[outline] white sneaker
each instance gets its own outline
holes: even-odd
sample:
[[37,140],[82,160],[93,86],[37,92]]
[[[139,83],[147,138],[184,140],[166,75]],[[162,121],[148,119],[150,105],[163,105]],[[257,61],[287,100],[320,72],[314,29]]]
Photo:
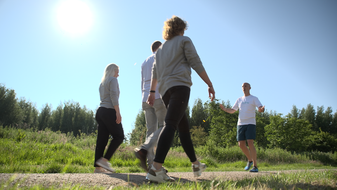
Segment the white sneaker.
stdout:
[[155,172],[156,169],[152,166],[149,171],[149,172],[146,177],[151,181],[154,182],[161,183],[169,181],[169,182],[173,182],[176,181],[165,173],[167,173],[167,169],[166,171],[163,167],[157,172]]
[[101,167],[96,167],[94,171],[94,173],[111,173],[109,171]]
[[96,164],[101,167],[113,173],[115,173],[115,171],[112,167],[111,169],[111,164],[107,161],[103,160],[103,158],[100,158],[100,159],[96,161]]
[[193,174],[194,172],[194,177],[198,177],[202,175],[201,174],[204,170],[205,172],[206,166],[206,164],[202,163],[199,162],[199,165],[195,164],[192,164]]

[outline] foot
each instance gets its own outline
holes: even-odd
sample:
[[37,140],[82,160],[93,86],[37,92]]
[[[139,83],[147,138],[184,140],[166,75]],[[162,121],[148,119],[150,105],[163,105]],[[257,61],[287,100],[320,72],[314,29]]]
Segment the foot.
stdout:
[[255,166],[249,171],[252,172],[258,172],[258,170],[257,166]]
[[250,169],[253,164],[253,161],[248,161],[248,162],[245,168],[244,167],[244,171],[245,169],[246,171]]
[[94,171],[94,173],[111,173],[109,171],[101,167],[96,167]]
[[111,164],[104,158],[100,158],[100,159],[96,161],[96,165],[97,165],[113,173],[115,173],[115,171],[112,167],[111,169]]
[[147,175],[148,180],[152,181],[153,182],[161,183],[166,182],[174,182],[175,180],[169,176],[167,174],[167,169],[166,171],[163,167],[158,170],[152,166],[149,170],[149,173]]
[[206,168],[207,167],[206,164],[198,162],[200,163],[198,164],[192,164],[193,174],[194,172],[194,177],[198,177],[202,175],[201,174]]
[[135,148],[134,151],[135,155],[140,161],[141,167],[147,172],[148,172],[148,168],[146,162],[147,155],[147,151],[143,149]]

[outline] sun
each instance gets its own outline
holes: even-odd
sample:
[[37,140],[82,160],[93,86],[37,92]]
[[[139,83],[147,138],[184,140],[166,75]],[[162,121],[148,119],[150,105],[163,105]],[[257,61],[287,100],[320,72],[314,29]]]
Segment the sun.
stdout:
[[88,5],[85,3],[79,0],[65,0],[60,3],[60,4],[57,9],[57,18],[58,22],[62,29],[70,33],[77,34],[86,32],[91,26],[93,22],[93,16],[91,11]]

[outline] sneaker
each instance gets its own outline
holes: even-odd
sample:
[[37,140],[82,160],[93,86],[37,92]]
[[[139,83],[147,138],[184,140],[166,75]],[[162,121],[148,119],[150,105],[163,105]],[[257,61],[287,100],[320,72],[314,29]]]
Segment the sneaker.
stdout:
[[258,168],[255,166],[249,171],[252,172],[258,172]]
[[146,149],[145,151],[141,151],[145,149],[143,149],[135,148],[134,151],[135,155],[140,161],[141,167],[147,172],[148,172],[148,168],[146,162],[147,153]]
[[167,175],[167,170],[166,170],[163,168],[162,168],[157,172],[155,172],[156,169],[152,166],[148,173],[146,177],[149,178],[147,179],[153,182],[161,183],[166,182],[172,182],[176,181],[174,179]]
[[111,164],[107,161],[102,158],[100,158],[97,162],[96,160],[96,165],[97,165],[113,173],[115,173],[115,171],[112,167],[111,169]]
[[111,173],[109,171],[101,167],[96,167],[94,171],[94,173]]
[[245,170],[249,170],[251,167],[253,163],[253,161],[250,162],[249,160],[245,168],[243,169]]
[[206,164],[202,163],[199,162],[199,165],[195,164],[192,164],[193,174],[194,172],[194,177],[198,177],[202,175],[201,174],[206,168],[207,167]]

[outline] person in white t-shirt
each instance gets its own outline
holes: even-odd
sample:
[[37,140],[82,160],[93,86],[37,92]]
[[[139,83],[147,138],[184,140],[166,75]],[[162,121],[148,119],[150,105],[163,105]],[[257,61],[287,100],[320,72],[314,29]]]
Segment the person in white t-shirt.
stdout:
[[[239,114],[237,128],[237,138],[238,144],[241,149],[246,156],[248,160],[247,167],[246,165],[245,170],[249,170],[253,164],[253,168],[249,172],[258,172],[257,164],[256,159],[256,150],[254,146],[254,141],[256,137],[256,126],[255,111],[257,106],[259,112],[264,112],[265,108],[260,102],[258,98],[250,94],[251,87],[249,83],[242,83],[242,89],[244,94],[245,95],[237,99],[237,100],[232,108],[226,108],[220,103],[220,108],[224,111],[231,114],[239,110]],[[246,145],[246,141],[248,142],[249,150]]]

